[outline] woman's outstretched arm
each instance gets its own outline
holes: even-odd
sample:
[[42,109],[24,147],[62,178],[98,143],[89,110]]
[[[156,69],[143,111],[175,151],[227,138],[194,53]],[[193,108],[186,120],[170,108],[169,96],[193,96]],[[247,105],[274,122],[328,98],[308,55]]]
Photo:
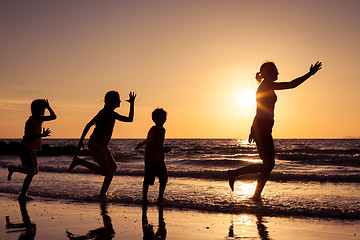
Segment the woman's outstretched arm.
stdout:
[[274,90],[281,90],[290,89],[294,88],[298,86],[309,78],[322,68],[322,63],[318,61],[313,65],[312,64],[308,73],[304,75],[289,82],[274,82],[273,85]]

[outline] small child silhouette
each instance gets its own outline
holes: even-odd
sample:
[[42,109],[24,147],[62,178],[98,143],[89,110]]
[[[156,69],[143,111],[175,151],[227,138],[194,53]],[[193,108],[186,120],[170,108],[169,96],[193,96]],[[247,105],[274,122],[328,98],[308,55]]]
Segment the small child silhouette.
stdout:
[[[26,122],[25,127],[25,133],[21,142],[20,156],[22,164],[22,167],[9,167],[8,181],[10,181],[14,172],[19,172],[27,175],[26,176],[19,196],[19,200],[31,200],[31,198],[27,196],[27,192],[32,180],[34,176],[38,173],[39,169],[35,152],[41,150],[41,138],[44,137],[50,136],[51,131],[47,129],[42,131],[42,123],[45,121],[50,121],[56,119],[56,115],[51,108],[47,99],[37,99],[32,102],[31,106],[31,110],[32,114]],[[48,109],[50,116],[44,116],[45,109]]]
[[165,154],[172,150],[168,147],[164,147],[165,132],[165,128],[163,126],[166,121],[167,117],[166,111],[160,108],[156,108],[152,113],[152,119],[155,124],[148,132],[147,139],[137,145],[135,149],[137,150],[146,144],[145,151],[145,173],[143,185],[143,203],[147,203],[147,195],[149,186],[154,184],[155,177],[158,177],[160,183],[159,192],[159,196],[157,202],[160,204],[165,198],[163,197],[167,182],[168,179],[166,166],[164,160]]

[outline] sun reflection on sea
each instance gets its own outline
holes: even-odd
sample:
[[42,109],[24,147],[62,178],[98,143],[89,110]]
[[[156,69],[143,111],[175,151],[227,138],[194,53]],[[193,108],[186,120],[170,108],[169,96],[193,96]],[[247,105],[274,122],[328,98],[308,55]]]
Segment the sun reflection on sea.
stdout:
[[237,202],[249,199],[252,197],[256,187],[256,181],[252,182],[246,182],[236,181],[235,184],[235,188],[233,192],[230,192],[230,196],[233,201]]
[[256,182],[247,183],[245,182],[237,182],[235,192],[236,194],[247,195],[252,195],[254,191],[256,186]]
[[242,147],[254,147],[256,146],[255,143],[249,143],[248,139],[237,139],[236,142],[236,144]]
[[225,239],[258,239],[258,237],[255,230],[257,226],[256,224],[257,220],[255,216],[246,214],[240,214],[242,215],[231,216],[231,225],[230,225],[228,237]]
[[242,215],[236,217],[238,218],[234,219],[234,224],[240,224],[244,226],[250,226],[255,225],[256,218],[254,217],[256,216],[246,214],[242,214]]
[[[252,163],[262,163],[262,160],[253,159],[249,159],[243,158],[241,160],[245,162]],[[258,154],[254,154],[252,155],[256,155]]]

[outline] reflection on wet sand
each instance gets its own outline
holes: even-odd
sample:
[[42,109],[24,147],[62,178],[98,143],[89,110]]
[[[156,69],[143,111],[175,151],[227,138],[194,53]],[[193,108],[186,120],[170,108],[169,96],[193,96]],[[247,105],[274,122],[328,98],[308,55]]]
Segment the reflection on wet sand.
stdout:
[[257,216],[257,221],[256,223],[259,235],[262,240],[270,240],[269,234],[267,230],[267,228],[264,223],[266,222],[264,221],[262,216],[258,216],[257,214],[256,218]]
[[109,240],[114,238],[115,234],[110,216],[108,216],[107,205],[105,201],[100,203],[101,214],[103,221],[104,227],[96,228],[98,229],[91,230],[85,235],[81,236],[79,235],[75,235],[72,233],[68,231],[66,231],[67,235],[68,238],[72,240],[77,240],[82,239],[80,240],[93,239],[98,239]]
[[17,239],[22,239],[31,240],[35,238],[36,234],[36,224],[31,222],[26,206],[26,201],[19,201],[20,209],[22,217],[23,222],[21,223],[12,223],[9,216],[6,216],[6,225],[7,233],[11,233],[20,232],[19,238]]
[[161,206],[158,207],[158,229],[155,234],[153,225],[149,224],[147,214],[147,207],[148,206],[144,205],[142,211],[142,223],[143,235],[143,239],[146,240],[160,239],[165,240],[166,238],[167,231],[166,230],[166,225],[164,220],[163,211],[163,207]]
[[[256,225],[258,232],[259,238],[262,240],[270,240],[269,234],[266,226],[262,216],[260,215],[256,215]],[[243,238],[240,236],[235,235],[233,219],[231,222],[229,229],[228,235],[228,239],[234,239]]]

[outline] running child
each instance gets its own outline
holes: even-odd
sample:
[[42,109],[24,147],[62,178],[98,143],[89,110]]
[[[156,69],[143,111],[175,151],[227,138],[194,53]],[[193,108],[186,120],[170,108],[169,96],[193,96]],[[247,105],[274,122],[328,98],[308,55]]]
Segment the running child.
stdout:
[[[25,129],[23,138],[20,144],[20,155],[22,166],[8,168],[8,181],[10,181],[14,172],[18,172],[26,174],[19,197],[19,200],[31,200],[31,198],[27,196],[27,192],[33,178],[39,171],[38,164],[35,151],[41,151],[41,138],[44,137],[50,136],[51,131],[48,129],[42,128],[43,121],[50,121],[56,119],[56,115],[50,106],[47,99],[35,99],[31,104],[31,112],[32,114],[26,122],[25,125]],[[44,117],[45,109],[48,109],[50,115]]]
[[78,154],[83,146],[83,141],[90,128],[95,124],[95,127],[88,143],[89,151],[93,159],[97,164],[92,163],[75,156],[69,168],[69,172],[78,165],[81,165],[101,175],[105,176],[99,196],[100,198],[105,197],[116,170],[117,166],[113,157],[108,147],[116,120],[124,122],[132,122],[134,115],[134,103],[136,95],[131,91],[129,95],[129,100],[125,100],[130,103],[129,116],[123,116],[114,111],[115,109],[119,107],[121,102],[119,93],[116,91],[110,91],[106,93],[104,101],[105,103],[104,108],[100,110],[96,116],[88,123],[86,125],[84,129],[75,152]]

